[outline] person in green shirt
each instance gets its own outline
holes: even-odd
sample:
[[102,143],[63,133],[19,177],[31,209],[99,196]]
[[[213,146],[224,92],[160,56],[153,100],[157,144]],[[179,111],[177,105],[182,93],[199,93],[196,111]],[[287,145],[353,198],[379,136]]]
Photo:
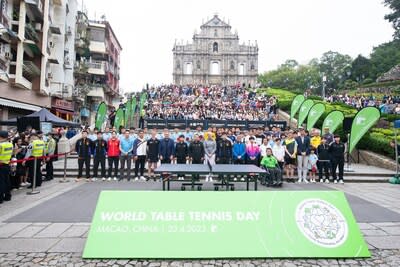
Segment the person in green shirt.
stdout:
[[265,181],[266,185],[269,186],[281,186],[282,184],[282,174],[278,161],[272,154],[272,150],[271,148],[267,148],[266,152],[266,156],[264,156],[261,162],[261,166],[263,166],[269,173],[266,178],[267,178],[267,181]]

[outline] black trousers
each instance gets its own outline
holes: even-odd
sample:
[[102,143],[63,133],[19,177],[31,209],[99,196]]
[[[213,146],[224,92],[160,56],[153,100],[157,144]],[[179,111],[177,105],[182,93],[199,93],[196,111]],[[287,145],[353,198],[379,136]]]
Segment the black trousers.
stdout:
[[90,156],[86,156],[88,157],[79,157],[78,160],[78,178],[82,178],[83,169],[83,165],[85,165],[85,168],[86,178],[90,178]]
[[[186,164],[186,159],[185,157],[181,158],[178,157],[177,160],[177,164]],[[177,176],[178,178],[183,177],[184,179],[185,175],[183,174],[178,174]]]
[[318,171],[319,179],[322,180],[323,178],[323,174],[325,174],[325,179],[329,180],[329,174],[330,162],[328,161],[318,161],[317,165],[318,167]]
[[104,177],[106,176],[105,163],[105,157],[95,157],[94,160],[94,165],[93,169],[94,175],[93,177],[97,178],[98,172],[98,168],[100,164],[101,167],[101,177],[105,178]]
[[135,162],[135,177],[137,177],[140,170],[140,176],[143,176],[144,174],[144,169],[145,165],[146,157],[145,155],[140,155],[142,156],[137,156],[137,160]]
[[161,164],[170,164],[171,162],[171,161],[170,157],[165,158],[163,157],[162,161],[161,159]]
[[339,168],[339,180],[343,180],[344,166],[344,159],[342,158],[334,158],[331,160],[332,170],[331,169],[332,173],[333,180],[337,180],[337,178],[336,169]]
[[53,160],[54,160],[53,158],[49,158],[47,162],[46,160],[46,180],[52,180],[53,178],[53,174],[54,170],[53,165]]
[[259,166],[259,161],[257,157],[253,160],[249,158],[247,158],[246,163],[247,164],[252,164],[258,166]]
[[11,200],[11,187],[10,178],[9,180],[10,167],[7,165],[3,165],[1,166],[0,167],[0,202]]
[[118,170],[119,160],[119,156],[116,156],[112,157],[108,157],[108,177],[111,177],[112,175],[113,165],[114,167],[114,177],[118,177]]
[[[41,159],[37,159],[36,162],[36,186],[41,186],[42,182],[41,162],[42,161]],[[29,158],[33,160],[31,160],[26,162],[26,163],[28,166],[28,181],[32,184],[33,184],[34,172],[35,160],[32,159],[34,158]]]

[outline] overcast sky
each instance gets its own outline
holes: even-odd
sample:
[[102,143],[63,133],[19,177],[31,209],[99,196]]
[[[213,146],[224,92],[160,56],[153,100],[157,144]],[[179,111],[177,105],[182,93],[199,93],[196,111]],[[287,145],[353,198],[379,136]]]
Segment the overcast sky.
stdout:
[[[354,58],[359,54],[367,56],[371,53],[373,47],[390,40],[393,32],[391,25],[382,17],[390,11],[382,5],[382,0],[244,0],[240,1],[226,0],[148,0],[144,1],[120,0],[83,0],[88,12],[89,17],[99,19],[104,13],[111,24],[123,48],[121,59],[121,87],[125,92],[141,90],[146,83],[153,84],[172,83],[172,49],[175,40],[191,41],[195,28],[198,32],[203,19],[210,18],[216,13],[228,23],[228,18],[233,30],[237,29],[240,41],[257,40],[259,47],[259,73],[275,68],[287,59],[295,59],[301,63],[306,63],[314,57],[320,57],[322,53],[330,50],[348,54]],[[81,6],[82,1],[78,0]]]

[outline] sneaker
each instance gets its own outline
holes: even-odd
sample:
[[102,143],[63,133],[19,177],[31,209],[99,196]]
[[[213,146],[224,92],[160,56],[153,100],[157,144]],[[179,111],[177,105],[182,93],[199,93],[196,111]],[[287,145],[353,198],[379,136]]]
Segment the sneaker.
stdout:
[[237,179],[238,178],[234,177],[233,181],[237,181]]
[[146,180],[147,179],[143,176],[140,176],[141,181],[142,180]]
[[76,182],[80,182],[81,179],[80,178],[76,178],[75,181]]
[[209,182],[213,182],[213,179],[210,175],[209,180]]
[[245,181],[245,177],[244,179],[243,177],[239,180],[244,181]]
[[306,185],[307,184],[310,182],[306,179],[303,179],[303,181]]
[[302,181],[302,179],[298,179],[297,183],[301,183]]
[[116,181],[118,180],[117,177],[114,177],[113,180]]
[[334,180],[334,182],[336,185],[338,181],[336,180]]
[[324,180],[322,179],[319,180],[320,183],[324,183]]
[[97,178],[92,178],[93,183],[94,182],[97,181]]
[[344,182],[341,178],[339,181],[340,184],[344,184]]
[[113,179],[110,177],[109,176],[107,180],[110,181]]
[[330,183],[329,179],[325,179],[325,183],[329,184]]
[[209,177],[207,175],[205,178],[205,182],[208,182],[209,181]]
[[22,188],[23,187],[27,186],[27,183],[23,182],[24,183],[21,183]]
[[102,181],[106,181],[106,178],[104,177],[102,177]]
[[87,179],[84,181],[89,182],[91,181],[90,178],[85,178]]
[[135,179],[133,180],[138,181],[139,179],[139,177],[135,177]]

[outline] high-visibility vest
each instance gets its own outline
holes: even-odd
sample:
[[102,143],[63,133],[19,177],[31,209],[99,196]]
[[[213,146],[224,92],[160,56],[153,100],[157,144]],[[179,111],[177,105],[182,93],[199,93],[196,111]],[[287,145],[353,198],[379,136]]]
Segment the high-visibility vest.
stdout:
[[45,145],[44,141],[40,140],[36,140],[32,141],[32,156],[35,157],[39,157],[43,156],[45,147]]
[[0,163],[3,164],[9,164],[10,160],[12,156],[13,151],[13,147],[12,143],[8,142],[4,142],[0,143]]

